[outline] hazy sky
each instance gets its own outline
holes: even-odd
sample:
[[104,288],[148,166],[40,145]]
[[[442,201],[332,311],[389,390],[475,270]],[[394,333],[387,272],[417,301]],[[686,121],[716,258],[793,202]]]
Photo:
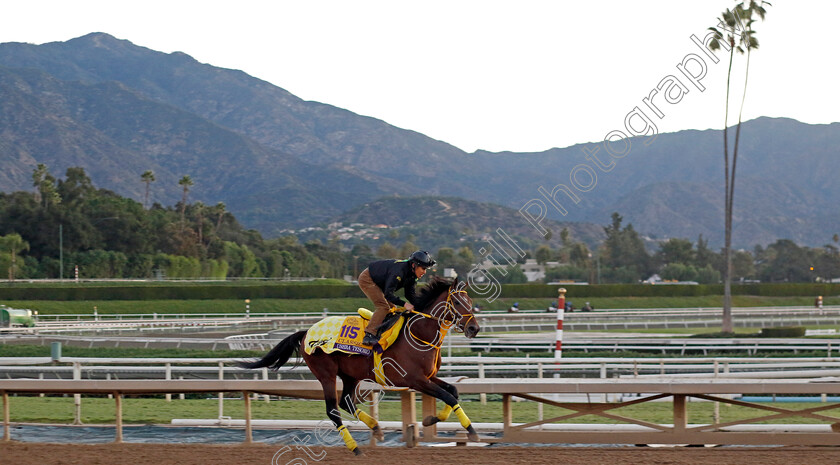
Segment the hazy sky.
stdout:
[[[690,53],[702,54],[689,36],[703,37],[722,10],[735,4],[730,0],[675,1],[671,0],[575,2],[549,1],[332,1],[101,1],[6,1],[0,16],[0,42],[41,43],[66,40],[92,32],[104,32],[162,52],[181,51],[214,66],[237,69],[281,87],[302,98],[331,104],[451,143],[464,150],[537,151],[603,139],[611,130],[624,128],[625,117],[636,105],[646,111],[661,132],[722,127],[727,57],[713,65],[708,58],[707,73],[700,81],[704,91],[690,85],[678,104],[659,103],[660,119],[642,101],[668,74],[689,83],[676,67]],[[777,0],[769,10],[766,21],[756,26],[762,48],[753,54],[744,120],[762,116],[786,116],[810,123],[839,122],[840,91],[836,89],[839,1]],[[699,65],[688,64],[688,72],[700,72]],[[740,72],[734,86],[741,88],[743,76]]]

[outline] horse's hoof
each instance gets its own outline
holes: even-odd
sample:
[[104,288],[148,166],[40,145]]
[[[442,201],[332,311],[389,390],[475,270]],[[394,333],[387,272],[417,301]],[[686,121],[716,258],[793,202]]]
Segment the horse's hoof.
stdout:
[[468,435],[468,439],[473,442],[480,442],[480,440],[479,436],[473,427],[470,425],[467,430]]
[[429,416],[425,418],[424,417],[423,422],[422,421],[423,426],[430,426],[435,424],[440,421],[438,417],[434,416]]
[[377,426],[372,429],[375,438],[379,441],[384,441],[384,433],[380,427],[378,426]]
[[351,451],[357,456],[363,455],[363,451],[359,448],[357,447]]

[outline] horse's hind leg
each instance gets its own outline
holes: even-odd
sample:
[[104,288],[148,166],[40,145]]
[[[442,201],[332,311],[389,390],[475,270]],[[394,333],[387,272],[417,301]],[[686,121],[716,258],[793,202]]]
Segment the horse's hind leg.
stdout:
[[344,441],[346,447],[356,455],[361,455],[362,452],[346,427],[343,423],[338,408],[338,404],[336,396],[336,378],[338,370],[338,365],[330,356],[321,352],[317,355],[309,356],[304,357],[310,369],[320,382],[323,388],[327,415],[334,424],[339,434]]
[[356,408],[356,391],[359,381],[354,378],[344,375],[340,375],[343,383],[343,390],[339,404],[342,409],[355,416],[360,421],[361,421],[370,428],[377,439],[383,442],[384,438],[384,433],[378,424],[377,420],[362,410]]

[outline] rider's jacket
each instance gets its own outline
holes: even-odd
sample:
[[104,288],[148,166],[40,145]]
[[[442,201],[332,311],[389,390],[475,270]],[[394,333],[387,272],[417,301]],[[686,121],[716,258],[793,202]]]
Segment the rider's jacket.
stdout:
[[415,286],[417,278],[412,268],[411,263],[407,260],[398,260],[390,259],[371,262],[368,267],[369,272],[372,280],[383,292],[386,299],[393,304],[397,306],[405,306],[405,301],[396,296],[394,292],[401,288],[405,289],[405,298],[414,305],[416,299]]

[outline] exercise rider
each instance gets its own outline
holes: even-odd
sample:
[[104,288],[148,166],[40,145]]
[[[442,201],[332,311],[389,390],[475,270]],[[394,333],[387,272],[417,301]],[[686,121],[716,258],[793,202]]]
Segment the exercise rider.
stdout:
[[[406,260],[399,260],[391,259],[371,262],[368,267],[361,273],[358,279],[359,286],[368,298],[373,302],[375,310],[366,329],[363,344],[372,346],[378,342],[377,332],[383,320],[388,313],[390,308],[396,306],[403,306],[408,310],[413,310],[416,297],[415,290],[416,281],[423,277],[427,269],[436,263],[427,251],[417,250]],[[404,287],[404,292],[407,302],[396,296],[394,292]]]

